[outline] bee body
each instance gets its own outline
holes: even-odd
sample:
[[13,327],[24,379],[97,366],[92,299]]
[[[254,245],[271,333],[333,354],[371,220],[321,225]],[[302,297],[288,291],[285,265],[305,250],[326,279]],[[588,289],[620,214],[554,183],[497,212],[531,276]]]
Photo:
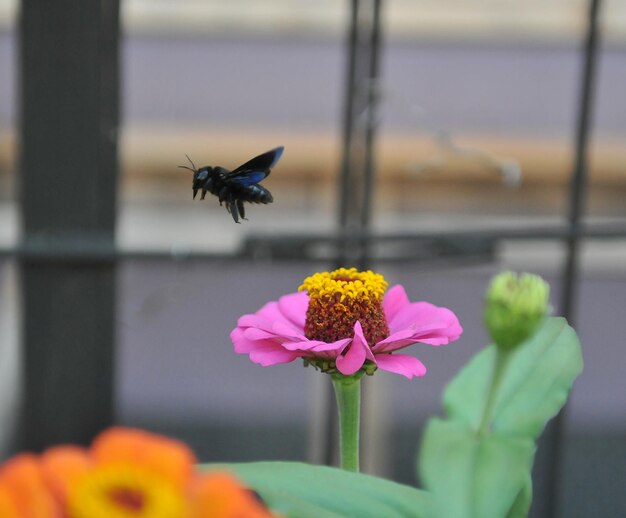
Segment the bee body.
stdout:
[[214,167],[206,166],[197,169],[190,158],[193,169],[186,166],[179,166],[188,169],[194,173],[192,187],[194,200],[199,191],[201,191],[201,200],[205,198],[207,192],[217,196],[220,204],[224,203],[228,212],[232,215],[235,222],[239,224],[239,218],[245,219],[244,202],[263,204],[273,203],[273,197],[270,191],[258,184],[270,174],[271,170],[282,154],[284,147],[279,147],[260,155],[231,171],[219,166]]

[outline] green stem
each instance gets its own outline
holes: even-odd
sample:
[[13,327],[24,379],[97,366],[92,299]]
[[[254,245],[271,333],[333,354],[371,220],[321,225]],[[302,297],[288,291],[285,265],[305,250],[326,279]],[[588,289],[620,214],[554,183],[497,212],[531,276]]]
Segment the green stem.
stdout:
[[359,437],[360,415],[360,379],[338,375],[332,377],[334,390],[338,408],[340,433],[340,467],[345,470],[355,472],[359,472]]
[[506,350],[496,347],[496,355],[493,373],[487,399],[478,431],[478,435],[482,437],[488,433],[492,418],[498,391],[511,354],[511,350]]

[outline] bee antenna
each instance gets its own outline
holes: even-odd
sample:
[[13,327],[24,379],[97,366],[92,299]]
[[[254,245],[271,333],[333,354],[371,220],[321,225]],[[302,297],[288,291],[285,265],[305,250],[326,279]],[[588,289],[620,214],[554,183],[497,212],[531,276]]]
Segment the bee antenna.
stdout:
[[195,165],[188,155],[185,155],[190,163],[191,163],[192,166],[194,171],[198,170],[197,169]]
[[184,165],[180,165],[177,167],[189,170],[195,173],[197,172],[197,169],[195,165],[188,155],[185,155],[192,166],[192,168],[189,167]]

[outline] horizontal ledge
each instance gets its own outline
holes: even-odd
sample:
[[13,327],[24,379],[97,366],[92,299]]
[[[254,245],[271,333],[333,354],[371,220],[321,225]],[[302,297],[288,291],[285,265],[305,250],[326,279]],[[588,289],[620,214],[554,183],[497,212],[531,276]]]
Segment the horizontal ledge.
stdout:
[[[127,188],[133,181],[145,186],[148,181],[163,180],[186,182],[188,178],[177,166],[184,163],[186,153],[198,163],[216,162],[226,167],[234,167],[256,153],[281,145],[285,145],[286,151],[272,176],[272,182],[306,181],[314,178],[318,181],[333,181],[338,173],[341,153],[341,136],[332,128],[313,129],[276,126],[266,127],[261,131],[251,127],[195,127],[189,124],[182,126],[164,124],[158,126],[128,125],[123,128],[120,139],[121,176]],[[564,185],[570,182],[573,156],[573,143],[565,136],[474,133],[461,129],[453,133],[454,150],[445,149],[437,140],[432,127],[414,127],[382,132],[376,144],[377,179],[382,182],[409,182],[421,187],[432,184],[458,184],[497,185],[504,180],[502,167],[521,167],[523,185]],[[626,172],[626,150],[623,144],[624,134],[595,136],[588,168],[590,186],[609,186],[623,189]],[[16,162],[17,140],[16,133],[0,129],[0,163],[8,173]]]
[[[372,256],[372,260],[393,261],[409,259],[435,259],[438,252],[443,256],[483,255],[490,252],[495,242],[509,240],[553,240],[626,239],[626,224],[604,224],[574,227],[560,226],[487,229],[457,231],[375,234],[352,231],[310,235],[286,234],[267,236],[257,234],[245,237],[240,248],[231,253],[203,251],[177,247],[168,249],[148,250],[121,249],[107,243],[61,242],[39,242],[35,244],[21,244],[15,247],[0,247],[0,257],[12,257],[29,262],[109,262],[119,260],[203,260],[212,261],[240,259],[309,260],[329,260],[336,250],[327,250],[321,254],[314,247],[326,246],[337,247],[346,243],[357,246],[370,245],[398,245],[397,254],[392,253],[380,257]],[[418,248],[429,248],[432,254],[415,253]]]
[[253,237],[247,238],[247,243],[310,243],[315,241],[331,243],[346,240],[362,242],[366,240],[379,243],[398,241],[419,241],[443,238],[465,240],[471,239],[480,240],[488,239],[493,240],[526,239],[558,240],[571,239],[619,239],[626,238],[626,224],[603,224],[601,225],[582,225],[569,227],[564,225],[534,227],[480,229],[474,230],[452,231],[431,231],[377,234],[360,233],[353,231],[304,236],[297,234],[287,234],[267,236],[257,234]]

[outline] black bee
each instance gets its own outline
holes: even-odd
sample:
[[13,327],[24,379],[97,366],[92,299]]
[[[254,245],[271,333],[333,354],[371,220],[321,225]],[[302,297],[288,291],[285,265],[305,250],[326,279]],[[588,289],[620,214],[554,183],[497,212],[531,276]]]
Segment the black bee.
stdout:
[[232,216],[235,222],[239,224],[239,218],[245,219],[244,202],[268,204],[273,202],[273,197],[269,190],[258,184],[269,175],[271,169],[281,157],[284,148],[282,146],[266,152],[250,160],[232,171],[219,166],[214,167],[206,166],[197,169],[192,160],[187,156],[192,167],[184,166],[178,166],[194,172],[192,188],[194,200],[199,190],[203,200],[207,192],[217,195],[221,206],[224,201],[227,210]]

